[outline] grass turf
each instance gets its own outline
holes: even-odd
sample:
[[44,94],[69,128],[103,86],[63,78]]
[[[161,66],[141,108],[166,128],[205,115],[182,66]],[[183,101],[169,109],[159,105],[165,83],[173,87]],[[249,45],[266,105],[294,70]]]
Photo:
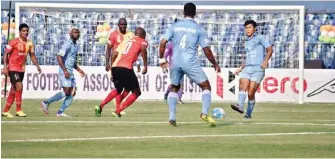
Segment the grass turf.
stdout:
[[[2,118],[1,128],[2,132],[1,157],[42,158],[62,158],[66,157],[89,158],[103,158],[126,157],[130,158],[147,157],[169,157],[212,158],[235,157],[241,158],[258,157],[281,157],[286,158],[291,157],[308,158],[313,157],[328,158],[335,157],[335,106],[330,104],[308,104],[304,105],[288,104],[256,104],[252,120],[245,120],[242,115],[232,111],[228,103],[213,103],[211,108],[222,107],[227,113],[225,118],[217,122],[217,127],[211,128],[206,123],[202,123],[200,119],[201,103],[189,103],[177,106],[177,127],[172,127],[167,125],[168,112],[167,105],[162,102],[137,102],[126,110],[126,115],[119,119],[111,117],[111,109],[115,108],[113,104],[107,105],[100,118],[94,116],[94,107],[100,101],[75,101],[66,113],[73,117],[67,118],[57,118],[56,113],[60,103],[55,103],[50,106],[50,115],[45,115],[40,109],[39,100],[24,100],[24,110],[27,115],[26,119],[16,117],[12,119]],[[301,134],[302,132],[308,133],[325,132],[322,134]],[[64,141],[48,141],[51,139],[64,139]],[[15,105],[13,105],[12,114],[15,113]],[[4,105],[4,100],[2,100],[2,110]],[[39,141],[32,142],[35,138]]]

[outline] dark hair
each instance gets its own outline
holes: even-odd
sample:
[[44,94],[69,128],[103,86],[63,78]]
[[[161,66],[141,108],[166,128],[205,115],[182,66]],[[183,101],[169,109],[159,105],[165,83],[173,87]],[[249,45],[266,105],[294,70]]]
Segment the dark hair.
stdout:
[[23,23],[19,25],[19,31],[20,31],[24,28],[28,28],[29,30],[29,26],[25,23]]
[[256,27],[256,22],[253,20],[247,20],[246,22],[245,20],[244,26],[246,26],[250,24],[252,24],[255,29]]
[[184,6],[184,14],[185,16],[189,16],[192,17],[196,15],[196,5],[190,2],[191,3],[186,3]]
[[177,22],[178,20],[179,19],[175,18],[174,22]]

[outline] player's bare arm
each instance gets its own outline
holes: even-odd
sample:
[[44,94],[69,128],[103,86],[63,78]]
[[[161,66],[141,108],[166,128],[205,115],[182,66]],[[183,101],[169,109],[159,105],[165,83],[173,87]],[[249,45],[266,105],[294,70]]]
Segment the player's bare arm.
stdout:
[[12,50],[10,51],[5,51],[4,55],[3,59],[4,57],[4,65],[3,74],[7,76],[8,76],[8,64],[9,60],[8,62],[8,56],[11,54]]
[[270,46],[266,48],[266,51],[267,53],[261,66],[264,70],[265,69],[268,67],[268,62],[271,57],[273,53],[273,49],[272,46]]
[[85,72],[76,64],[78,63],[75,63],[74,67],[78,72],[81,76],[82,77],[86,76],[85,75]]
[[165,58],[164,59],[164,54],[166,47],[166,43],[167,45],[168,41],[164,39],[162,39],[160,43],[159,52],[159,56],[160,60],[159,58],[159,63],[163,70],[167,68],[167,62]]
[[66,78],[70,78],[70,74],[67,70],[62,60],[62,57],[59,55],[57,55],[57,59],[60,67],[61,67],[64,73],[65,77]]
[[141,53],[143,60],[144,67],[142,71],[142,74],[146,74],[147,72],[147,65],[148,67],[147,58],[147,46],[142,46],[141,49]]
[[108,44],[107,46],[106,53],[106,66],[105,67],[106,71],[109,71],[111,66],[110,63],[111,49],[112,51],[113,45],[112,44]]
[[39,65],[37,60],[36,57],[35,53],[34,48],[35,47],[31,46],[32,48],[30,50],[29,54],[31,58],[31,60],[35,66],[36,66],[39,73],[43,72],[42,71],[42,70]]
[[203,47],[203,50],[207,58],[213,65],[216,71],[219,73],[221,72],[221,70],[215,59],[215,58],[210,48],[209,47],[205,47],[204,49]]

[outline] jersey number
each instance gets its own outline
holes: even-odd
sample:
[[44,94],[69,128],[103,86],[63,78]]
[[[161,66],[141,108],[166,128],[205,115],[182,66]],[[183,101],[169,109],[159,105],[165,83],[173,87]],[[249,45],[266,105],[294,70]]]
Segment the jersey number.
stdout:
[[124,54],[128,54],[129,51],[132,45],[132,42],[128,42],[126,45],[125,49],[123,53]]
[[186,35],[184,35],[181,40],[180,42],[180,46],[181,48],[185,48],[186,44]]

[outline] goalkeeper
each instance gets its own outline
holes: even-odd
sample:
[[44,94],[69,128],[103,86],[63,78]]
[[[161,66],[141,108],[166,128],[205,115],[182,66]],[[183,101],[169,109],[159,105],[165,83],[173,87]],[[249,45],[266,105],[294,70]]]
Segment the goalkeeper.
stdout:
[[[244,118],[250,119],[255,103],[255,94],[265,74],[265,69],[267,68],[269,59],[271,58],[273,51],[272,47],[269,42],[265,40],[263,35],[256,33],[256,22],[252,20],[247,20],[244,24],[247,36],[245,43],[246,55],[245,63],[234,73],[236,74],[240,74],[238,103],[235,105],[231,105],[232,109],[242,114],[244,113],[244,104],[246,97],[247,92],[248,94],[248,106],[247,111]],[[265,53],[266,50],[266,55]]]

